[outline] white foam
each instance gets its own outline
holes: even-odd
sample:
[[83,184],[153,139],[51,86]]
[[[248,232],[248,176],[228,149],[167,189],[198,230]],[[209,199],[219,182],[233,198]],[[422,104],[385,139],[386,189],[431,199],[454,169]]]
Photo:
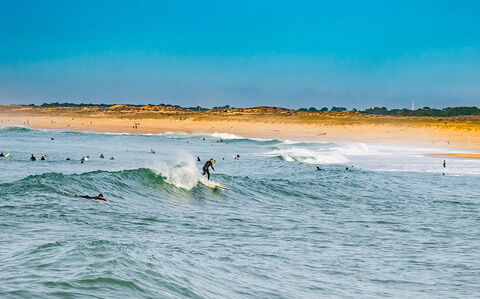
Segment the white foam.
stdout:
[[213,188],[217,185],[214,181],[210,181],[203,177],[196,165],[194,157],[186,154],[183,154],[179,156],[177,161],[173,167],[169,166],[164,162],[158,160],[155,165],[151,168],[155,173],[164,177],[166,182],[170,184],[174,185],[179,188],[190,190],[197,186],[199,182],[206,186]]
[[344,156],[338,153],[332,152],[318,151],[314,151],[309,149],[298,147],[297,148],[291,147],[292,148],[278,149],[274,150],[265,154],[267,156],[279,156],[286,161],[290,162],[295,161],[311,164],[339,164],[348,162],[348,159]]
[[209,135],[215,138],[228,139],[226,140],[237,139],[249,139],[246,137],[244,137],[233,134],[228,133],[224,133],[214,132]]
[[308,144],[313,144],[311,145],[318,144],[327,144],[330,142],[321,141],[317,141],[299,140],[294,140],[286,139],[281,142],[286,145],[291,145]]
[[233,134],[229,133],[215,132],[211,133],[207,132],[198,132],[188,133],[181,131],[167,131],[160,135],[177,138],[190,138],[194,137],[201,138],[203,137],[208,138],[213,138],[227,140],[237,140],[244,139],[258,141],[270,141],[274,139],[255,138],[251,138]]
[[331,150],[336,151],[344,155],[350,156],[361,155],[367,155],[378,154],[379,152],[378,150],[364,143],[353,143],[349,144],[346,144],[336,148],[332,148]]

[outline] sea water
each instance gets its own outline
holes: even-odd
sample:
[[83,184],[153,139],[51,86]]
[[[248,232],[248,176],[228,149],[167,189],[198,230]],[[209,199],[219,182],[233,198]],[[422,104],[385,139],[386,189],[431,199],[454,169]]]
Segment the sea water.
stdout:
[[[449,150],[376,144],[250,139],[229,134],[169,133],[158,135],[107,134],[93,132],[49,131],[11,127],[0,129],[0,150],[11,155],[0,159],[0,297],[65,298],[313,298],[338,297],[457,297],[470,298],[480,296],[480,161],[429,155]],[[210,184],[201,173],[202,165],[210,158],[216,159]],[[100,192],[109,200],[109,204],[78,197],[82,195],[97,196]],[[225,186],[230,190],[212,188],[215,184]],[[32,153],[38,161],[28,161]],[[89,156],[83,165],[79,159]]]

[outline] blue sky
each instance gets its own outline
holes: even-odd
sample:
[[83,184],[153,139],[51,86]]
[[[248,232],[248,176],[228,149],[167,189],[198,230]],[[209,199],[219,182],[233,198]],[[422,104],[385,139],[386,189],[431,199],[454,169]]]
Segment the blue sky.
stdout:
[[170,103],[185,106],[211,106],[228,105],[240,107],[263,105],[283,106],[291,108],[306,107],[341,106],[360,109],[375,106],[394,108],[409,107],[412,98],[420,106],[440,107],[464,105],[480,105],[480,1],[188,1],[18,1],[0,1],[0,104],[39,103],[57,101],[100,103]]

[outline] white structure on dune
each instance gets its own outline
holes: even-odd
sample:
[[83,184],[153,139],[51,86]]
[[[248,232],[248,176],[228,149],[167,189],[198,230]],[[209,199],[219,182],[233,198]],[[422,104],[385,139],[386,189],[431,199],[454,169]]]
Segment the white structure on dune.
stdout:
[[414,100],[412,100],[412,106],[411,110],[414,111]]

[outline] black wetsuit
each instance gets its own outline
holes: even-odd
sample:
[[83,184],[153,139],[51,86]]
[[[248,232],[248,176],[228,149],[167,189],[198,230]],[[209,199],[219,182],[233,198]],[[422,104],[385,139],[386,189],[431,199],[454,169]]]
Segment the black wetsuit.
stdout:
[[30,161],[36,161],[36,159],[33,155],[30,159]]
[[209,167],[211,167],[213,171],[214,170],[215,170],[213,166],[213,164],[210,160],[208,161],[207,161],[203,167],[203,172],[202,176],[203,175],[207,174],[208,175],[208,179],[210,178]]
[[93,197],[85,195],[86,196],[80,196],[80,197],[88,199],[96,200],[100,200],[107,201],[103,198],[101,198],[97,196],[98,197]]

